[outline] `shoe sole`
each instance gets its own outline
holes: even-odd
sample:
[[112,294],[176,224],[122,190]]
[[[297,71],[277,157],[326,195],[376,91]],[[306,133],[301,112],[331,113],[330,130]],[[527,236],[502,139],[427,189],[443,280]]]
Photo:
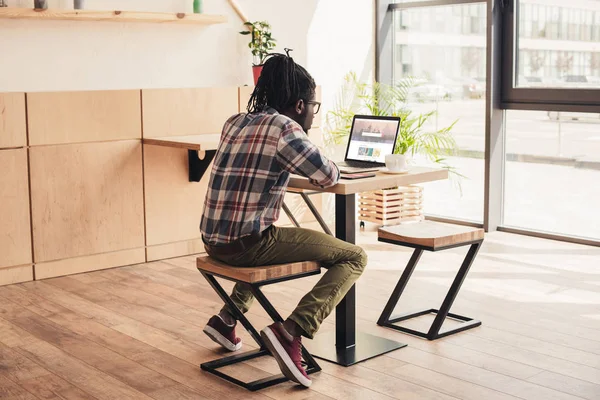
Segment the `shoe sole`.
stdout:
[[277,362],[284,376],[293,381],[307,388],[311,386],[312,382],[311,380],[306,378],[298,369],[288,354],[280,343],[272,330],[268,327],[267,327],[261,331],[261,337],[269,350]]
[[242,340],[238,344],[234,344],[216,330],[209,326],[205,326],[203,330],[204,333],[215,342],[220,345],[227,350],[233,352],[241,349],[242,345]]

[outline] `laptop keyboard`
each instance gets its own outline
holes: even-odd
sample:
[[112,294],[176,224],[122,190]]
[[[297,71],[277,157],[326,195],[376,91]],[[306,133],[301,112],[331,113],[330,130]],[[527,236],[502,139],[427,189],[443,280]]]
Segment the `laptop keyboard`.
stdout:
[[346,166],[354,168],[377,168],[381,167],[381,165],[376,163],[368,162],[358,162],[350,160],[348,160],[338,164],[341,166]]

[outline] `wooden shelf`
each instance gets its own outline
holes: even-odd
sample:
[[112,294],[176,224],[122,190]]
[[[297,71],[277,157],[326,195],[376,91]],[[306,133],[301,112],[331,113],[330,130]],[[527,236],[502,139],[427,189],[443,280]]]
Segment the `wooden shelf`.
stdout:
[[187,149],[188,155],[189,182],[199,182],[207,170],[216,154],[221,134],[199,134],[201,135],[178,136],[151,138],[143,138],[142,142],[146,145],[150,145],[168,147],[174,148]]
[[127,22],[167,23],[205,25],[214,24],[218,24],[227,22],[227,17],[222,15],[175,13],[140,12],[130,11],[104,11],[82,10],[71,10],[51,9],[41,10],[26,8],[16,8],[9,7],[5,8],[0,8],[0,19],[23,19],[46,20],[98,21]]
[[198,151],[216,150],[219,144],[220,134],[198,134],[200,135],[178,136],[151,138],[143,138],[143,144],[179,148]]

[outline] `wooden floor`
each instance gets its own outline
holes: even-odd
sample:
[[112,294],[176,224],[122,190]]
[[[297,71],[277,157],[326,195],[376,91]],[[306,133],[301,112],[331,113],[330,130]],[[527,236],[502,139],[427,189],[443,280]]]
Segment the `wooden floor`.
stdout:
[[[10,286],[0,287],[0,399],[286,399],[464,399],[479,400],[514,399],[548,400],[557,399],[600,399],[600,249],[500,233],[487,234],[486,240],[453,310],[482,320],[484,326],[433,343],[375,326],[375,321],[410,255],[410,251],[375,241],[375,232],[362,232],[358,239],[370,255],[369,268],[358,283],[358,325],[361,330],[404,341],[410,346],[347,369],[321,361],[323,372],[313,375],[313,387],[307,391],[287,383],[256,393],[247,392],[199,370],[199,363],[220,357],[220,350],[200,331],[208,318],[220,308],[220,301],[195,269],[193,256],[134,266]],[[467,249],[460,249],[425,254],[398,308],[407,309],[438,306]],[[265,291],[282,314],[288,314],[316,277],[270,287]],[[247,380],[278,372],[275,361],[267,357],[230,370]],[[250,318],[260,329],[269,321],[258,305],[251,310]],[[255,348],[248,335],[244,333],[245,349]],[[333,315],[324,324],[322,330],[333,329]],[[427,325],[426,317],[417,323]]]

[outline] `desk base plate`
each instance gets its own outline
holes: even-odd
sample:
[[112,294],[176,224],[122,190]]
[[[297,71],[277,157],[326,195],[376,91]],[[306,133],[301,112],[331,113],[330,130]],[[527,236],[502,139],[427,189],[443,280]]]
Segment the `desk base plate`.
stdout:
[[314,357],[335,363],[344,366],[350,366],[361,362],[406,346],[406,344],[365,333],[359,332],[356,333],[356,345],[348,348],[337,348],[335,345],[335,332],[325,332],[317,335],[313,341],[307,340],[305,344],[307,349]]

